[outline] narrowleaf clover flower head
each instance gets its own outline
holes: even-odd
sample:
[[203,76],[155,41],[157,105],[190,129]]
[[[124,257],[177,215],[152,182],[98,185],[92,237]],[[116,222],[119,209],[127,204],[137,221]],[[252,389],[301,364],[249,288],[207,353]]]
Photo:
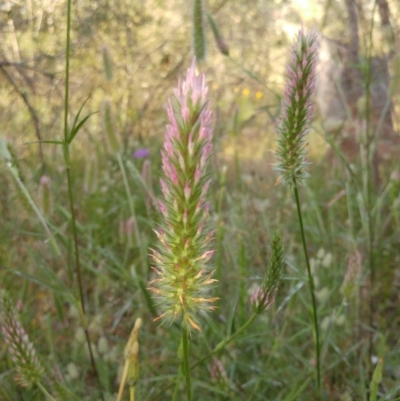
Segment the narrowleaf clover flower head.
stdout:
[[6,291],[0,291],[1,329],[12,361],[15,365],[17,373],[15,379],[18,384],[24,387],[29,387],[38,382],[44,373],[44,370],[40,363],[35,350],[19,320],[17,313],[14,308],[11,299]]
[[271,242],[271,255],[268,269],[266,277],[262,285],[255,288],[250,297],[250,305],[255,313],[260,314],[271,306],[275,301],[275,296],[281,279],[284,262],[284,250],[282,244],[281,238],[278,232],[275,232]]
[[180,82],[167,106],[168,123],[165,135],[164,148],[161,152],[163,176],[160,181],[164,200],[159,203],[160,209],[164,217],[164,224],[155,231],[160,243],[157,249],[152,249],[152,257],[155,264],[153,268],[159,277],[151,282],[150,290],[154,293],[163,314],[155,319],[170,323],[178,319],[188,330],[192,328],[200,330],[198,317],[216,308],[212,304],[218,298],[210,298],[208,294],[216,280],[212,278],[213,273],[207,266],[214,252],[211,248],[213,233],[208,226],[209,210],[207,194],[210,183],[206,168],[212,147],[211,111],[206,99],[207,89],[204,75],[196,75],[194,59],[184,81]]
[[310,123],[314,113],[313,98],[315,91],[317,48],[317,34],[315,30],[310,33],[304,33],[303,28],[298,34],[297,39],[292,48],[291,58],[287,68],[287,77],[282,104],[282,113],[278,129],[278,144],[276,154],[277,158],[276,169],[279,175],[278,181],[290,186],[295,182],[301,184],[307,176],[306,165],[306,150],[307,146],[306,139]]

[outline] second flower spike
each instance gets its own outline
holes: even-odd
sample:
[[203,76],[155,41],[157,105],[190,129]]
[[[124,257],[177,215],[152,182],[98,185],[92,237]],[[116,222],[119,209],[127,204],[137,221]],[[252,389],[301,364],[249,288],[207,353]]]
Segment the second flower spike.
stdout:
[[285,184],[291,186],[296,182],[300,185],[307,176],[306,165],[306,148],[307,146],[306,137],[314,111],[313,97],[315,92],[315,74],[317,58],[317,35],[316,31],[309,33],[300,30],[297,39],[292,48],[291,59],[287,67],[287,77],[284,94],[282,102],[282,113],[280,122],[278,128],[278,144],[276,153],[277,159],[277,169],[279,176],[279,180]]

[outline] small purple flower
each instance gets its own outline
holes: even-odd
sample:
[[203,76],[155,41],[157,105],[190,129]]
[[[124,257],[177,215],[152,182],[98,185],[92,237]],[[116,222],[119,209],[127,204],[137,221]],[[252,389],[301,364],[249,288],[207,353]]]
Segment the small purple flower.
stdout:
[[276,168],[278,172],[280,181],[289,186],[294,184],[295,182],[300,183],[307,177],[306,167],[307,163],[305,159],[307,146],[306,137],[314,111],[313,97],[315,92],[315,83],[316,77],[315,73],[317,54],[317,35],[316,31],[309,33],[300,30],[296,42],[292,48],[292,52],[290,61],[287,67],[287,79],[282,102],[282,112],[278,129],[279,139],[276,153],[277,159]]
[[133,154],[133,157],[136,158],[142,158],[149,157],[150,153],[148,149],[146,148],[139,148],[141,149],[137,149]]

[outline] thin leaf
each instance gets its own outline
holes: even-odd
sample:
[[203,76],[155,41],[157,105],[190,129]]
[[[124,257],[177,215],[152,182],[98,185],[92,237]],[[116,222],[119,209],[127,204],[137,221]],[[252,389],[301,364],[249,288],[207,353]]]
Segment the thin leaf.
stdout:
[[94,112],[88,115],[80,121],[80,122],[76,127],[72,129],[69,136],[68,143],[71,144],[73,140],[79,131],[80,129],[86,122],[90,117],[99,112]]
[[[82,104],[76,116],[75,117],[72,127],[71,132],[75,129],[77,122],[78,121],[83,108],[89,99],[91,95],[90,94]],[[67,141],[70,143],[70,140]]]
[[370,396],[369,400],[372,401],[377,401],[377,396],[379,388],[379,386],[382,381],[383,362],[383,358],[379,358],[378,362],[374,371],[370,385]]
[[64,145],[64,143],[63,141],[49,140],[42,140],[38,141],[34,141],[25,143],[25,145],[40,143],[62,145]]
[[311,379],[309,376],[307,379],[303,381],[301,380],[298,384],[302,383],[301,384],[300,387],[297,387],[297,385],[293,386],[292,387],[292,391],[285,397],[283,401],[290,401],[297,400],[299,396],[305,389],[308,385],[311,380]]
[[56,292],[70,295],[69,290],[65,286],[54,274],[50,274],[50,271],[47,271],[48,276],[46,277],[33,276],[14,269],[11,273],[24,278],[34,283],[49,289]]

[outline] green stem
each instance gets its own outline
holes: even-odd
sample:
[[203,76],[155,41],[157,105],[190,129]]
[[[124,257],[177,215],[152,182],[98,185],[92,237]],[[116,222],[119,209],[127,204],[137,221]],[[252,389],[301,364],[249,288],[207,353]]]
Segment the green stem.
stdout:
[[190,374],[189,355],[189,337],[187,329],[183,326],[182,329],[182,335],[183,361],[183,372],[185,377],[186,383],[186,385],[187,401],[192,401],[191,382]]
[[67,181],[69,201],[70,206],[72,229],[74,247],[75,259],[77,278],[82,314],[83,326],[87,343],[92,367],[96,378],[101,399],[104,400],[100,379],[94,357],[90,336],[87,325],[86,309],[83,292],[83,284],[81,268],[76,221],[74,201],[72,190],[72,180],[70,170],[69,155],[68,144],[66,147],[64,154],[66,158],[65,162],[66,164]]
[[[216,353],[220,351],[227,345],[232,341],[250,325],[257,316],[255,312],[234,334],[222,341],[210,352],[208,354],[192,365],[191,364],[190,369],[194,369],[195,368],[201,364],[211,356]],[[159,399],[158,398],[159,396],[174,385],[174,383],[172,383],[167,386],[163,388],[161,392],[156,394],[151,400]]]
[[130,386],[130,401],[135,401],[135,386]]
[[[362,159],[363,177],[363,190],[364,194],[363,198],[365,211],[364,215],[367,221],[362,223],[363,225],[367,239],[368,264],[371,287],[369,294],[369,325],[372,331],[374,328],[374,324],[373,320],[374,312],[374,284],[375,280],[374,257],[374,237],[372,219],[371,201],[372,191],[372,178],[371,163],[375,162],[371,160],[373,156],[371,152],[371,145],[369,131],[369,119],[367,119],[367,128],[365,132],[365,136],[364,143],[361,145],[364,156]],[[373,353],[372,351],[373,345],[373,337],[370,333],[369,340],[369,353],[370,359]],[[367,96],[367,105],[368,103],[369,96]],[[368,94],[369,92],[368,87],[366,90]]]
[[313,321],[315,336],[316,365],[317,380],[317,384],[320,394],[321,392],[321,379],[320,356],[320,349],[319,330],[317,312],[314,283],[313,277],[311,271],[307,247],[305,237],[303,222],[296,179],[293,176],[293,185],[298,217],[300,226],[303,249],[306,262],[308,277],[309,289],[312,301],[313,315]]
[[[365,162],[363,169],[365,174],[364,178],[365,204],[367,220],[368,261],[370,279],[369,304],[369,323],[371,331],[375,329],[373,320],[375,300],[374,295],[375,270],[374,263],[374,228],[372,222],[371,210],[373,182],[371,178],[372,174],[371,167],[371,163],[373,163],[373,152],[371,148],[376,132],[370,134],[371,128],[371,121],[370,106],[372,102],[370,89],[372,81],[372,50],[374,45],[373,38],[375,19],[375,13],[379,1],[375,1],[373,6],[371,23],[368,35],[367,58],[368,62],[368,66],[365,72],[365,83],[366,103],[365,107],[366,117],[365,144]],[[371,359],[373,352],[373,334],[370,332],[369,341],[369,356]]]
[[75,254],[75,258],[78,286],[83,318],[83,324],[92,366],[96,378],[101,399],[104,401],[104,398],[102,388],[93,353],[89,332],[87,327],[87,323],[85,305],[83,294],[82,276],[81,271],[76,221],[74,202],[72,191],[72,181],[70,169],[69,144],[68,119],[69,101],[70,49],[71,14],[72,2],[71,0],[67,0],[67,21],[66,52],[65,56],[66,60],[65,69],[66,76],[65,81],[64,116],[64,146],[63,150],[66,169],[68,192],[71,217],[73,238]]
[[65,80],[65,88],[64,111],[64,140],[66,144],[68,140],[68,121],[69,99],[69,77],[70,55],[70,42],[71,20],[71,0],[67,0],[67,27],[66,50],[66,62],[65,71],[66,75]]
[[40,390],[47,398],[48,399],[51,401],[56,401],[52,396],[40,382],[35,383]]

